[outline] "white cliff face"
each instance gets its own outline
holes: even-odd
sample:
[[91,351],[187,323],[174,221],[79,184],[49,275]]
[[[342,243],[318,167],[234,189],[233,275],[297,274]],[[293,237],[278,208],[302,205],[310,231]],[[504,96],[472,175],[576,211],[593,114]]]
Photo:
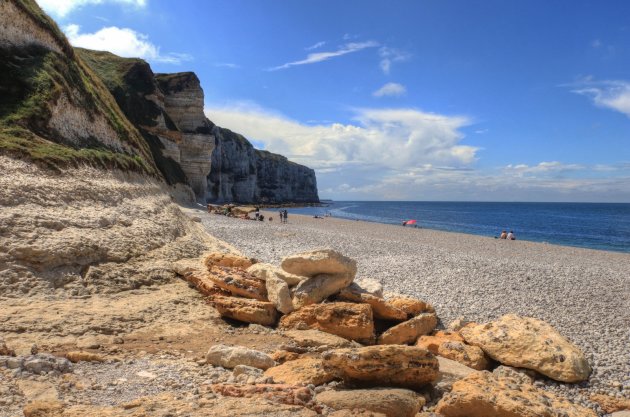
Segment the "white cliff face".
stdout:
[[158,74],[156,78],[161,91],[164,95],[164,109],[176,127],[182,134],[178,145],[180,152],[178,161],[199,201],[205,204],[207,197],[207,177],[211,171],[212,153],[215,147],[215,139],[211,133],[211,122],[208,121],[203,112],[204,95],[198,77],[193,73],[181,73],[177,74]]
[[[246,138],[229,130],[218,127],[205,117],[203,110],[204,96],[199,80],[194,73],[154,74],[147,63],[141,60],[116,57],[111,54],[82,50],[80,54],[97,70],[104,61],[109,69],[115,64],[120,70],[117,81],[110,83],[110,90],[131,122],[139,128],[151,148],[156,164],[169,183],[184,183],[191,187],[199,202],[238,202],[249,203],[318,202],[315,171],[291,162],[284,157],[264,151],[256,150]],[[121,77],[126,81],[121,90],[118,81]]]
[[227,129],[214,126],[213,131],[217,143],[215,151],[212,156],[212,167],[208,180],[208,200],[219,203],[228,202],[253,203],[319,202],[315,173],[312,169],[289,161],[285,157],[265,151],[256,150],[244,137]]

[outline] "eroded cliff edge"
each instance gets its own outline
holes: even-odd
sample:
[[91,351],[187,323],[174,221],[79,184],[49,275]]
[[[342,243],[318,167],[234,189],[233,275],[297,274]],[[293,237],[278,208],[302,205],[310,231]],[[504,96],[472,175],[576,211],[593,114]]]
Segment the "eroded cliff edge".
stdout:
[[255,149],[249,141],[241,135],[215,125],[204,115],[204,94],[197,76],[191,72],[168,74],[154,74],[148,63],[139,59],[119,57],[107,52],[92,51],[77,48],[77,52],[104,82],[129,120],[136,126],[150,146],[156,165],[170,184],[181,183],[189,185],[194,191],[198,202],[280,203],[293,202],[319,202],[315,172],[309,168],[290,161],[283,156]]

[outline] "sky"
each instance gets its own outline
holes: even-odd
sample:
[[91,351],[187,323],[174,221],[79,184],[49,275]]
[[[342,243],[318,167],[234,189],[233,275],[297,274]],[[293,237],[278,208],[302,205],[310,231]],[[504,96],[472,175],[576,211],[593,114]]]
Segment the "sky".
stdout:
[[193,71],[200,77],[205,96],[205,113],[214,123],[245,135],[256,147],[281,154],[316,171],[320,198],[343,200],[401,200],[630,202],[630,1],[606,1],[402,0],[394,2],[362,0],[210,0],[37,0],[57,22],[73,45],[147,59],[155,73]]

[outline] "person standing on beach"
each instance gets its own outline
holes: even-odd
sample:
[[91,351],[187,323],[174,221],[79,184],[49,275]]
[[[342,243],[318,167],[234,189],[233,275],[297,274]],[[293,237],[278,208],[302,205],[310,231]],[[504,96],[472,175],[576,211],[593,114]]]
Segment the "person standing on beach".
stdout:
[[281,223],[283,223],[283,211],[281,210],[279,210],[279,218]]
[[284,223],[287,223],[288,221],[288,212],[285,208],[283,215],[284,213]]
[[260,213],[259,207],[256,207],[255,210],[255,219],[258,220]]

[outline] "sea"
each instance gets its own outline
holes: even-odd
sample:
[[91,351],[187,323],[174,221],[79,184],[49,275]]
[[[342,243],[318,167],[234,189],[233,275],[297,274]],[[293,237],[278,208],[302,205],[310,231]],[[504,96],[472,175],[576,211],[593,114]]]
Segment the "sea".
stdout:
[[476,202],[416,202],[374,201],[328,201],[324,206],[296,208],[289,209],[289,213],[323,216],[328,213],[337,218],[401,225],[406,220],[416,220],[418,227],[493,237],[498,237],[502,230],[513,231],[517,239],[569,246],[630,253],[630,204],[616,203],[550,203]]

